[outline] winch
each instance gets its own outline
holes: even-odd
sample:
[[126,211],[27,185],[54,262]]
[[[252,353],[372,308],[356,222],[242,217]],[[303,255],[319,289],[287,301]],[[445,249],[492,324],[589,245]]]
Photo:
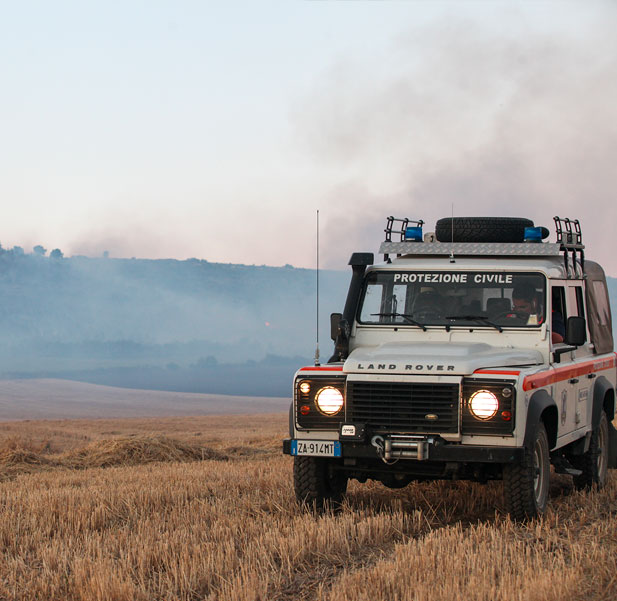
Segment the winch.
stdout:
[[403,458],[419,460],[428,460],[429,446],[433,441],[433,439],[420,436],[416,436],[393,434],[385,436],[378,435],[372,436],[371,443],[377,450],[378,454],[382,460],[386,461]]

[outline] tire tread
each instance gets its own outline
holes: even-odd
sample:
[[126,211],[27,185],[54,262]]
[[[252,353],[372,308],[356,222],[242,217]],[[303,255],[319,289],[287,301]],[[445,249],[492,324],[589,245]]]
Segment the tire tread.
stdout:
[[440,242],[523,242],[525,228],[534,226],[533,221],[523,218],[497,217],[450,217],[437,220],[435,231],[436,239]]
[[323,509],[325,504],[329,502],[335,505],[340,504],[347,485],[347,478],[341,475],[337,477],[329,477],[328,461],[324,458],[310,457],[294,457],[294,464],[293,471],[295,496],[299,503],[313,507],[318,510]]
[[[526,449],[524,460],[517,464],[506,464],[503,468],[503,480],[506,510],[515,521],[522,521],[535,518],[546,509],[537,507],[534,494],[534,471],[533,450]],[[544,426],[540,424],[537,435],[545,438],[548,453],[548,440]]]
[[[601,480],[598,470],[598,466],[597,461],[600,454],[600,449],[598,443],[598,436],[600,425],[592,431],[589,448],[587,452],[580,456],[571,458],[572,464],[583,472],[580,476],[574,476],[573,480],[575,487],[579,490],[590,490],[595,484],[600,488],[604,486],[605,482]],[[604,412],[603,415],[606,420],[606,414]]]

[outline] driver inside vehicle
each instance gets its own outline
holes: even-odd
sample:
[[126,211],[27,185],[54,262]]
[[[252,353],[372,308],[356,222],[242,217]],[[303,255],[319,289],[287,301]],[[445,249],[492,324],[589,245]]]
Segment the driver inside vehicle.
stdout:
[[[534,325],[542,323],[541,311],[537,293],[534,287],[528,283],[521,283],[513,288],[512,299],[512,303],[513,311],[517,318],[529,325]],[[553,343],[560,343],[564,341],[565,333],[565,327],[563,322],[563,318],[558,312],[553,312],[552,319],[552,324],[551,339]]]
[[526,324],[533,325],[540,323],[538,316],[539,310],[539,305],[536,290],[531,284],[525,283],[521,283],[514,287],[512,294],[512,308],[515,316]]
[[443,315],[444,305],[444,299],[439,293],[431,289],[423,290],[414,300],[412,308],[413,314],[416,319],[430,319],[441,318]]

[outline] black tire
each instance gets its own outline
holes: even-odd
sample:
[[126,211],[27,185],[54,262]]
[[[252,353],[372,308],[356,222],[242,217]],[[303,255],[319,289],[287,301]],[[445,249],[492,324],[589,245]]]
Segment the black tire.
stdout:
[[333,507],[339,506],[346,491],[348,479],[341,471],[334,470],[330,460],[317,457],[294,457],[294,488],[296,497],[299,502],[312,508],[319,510],[323,509],[328,504]]
[[413,480],[413,476],[403,475],[401,474],[398,478],[393,474],[381,479],[381,483],[388,488],[393,489],[400,489],[404,488],[410,484]]
[[584,455],[572,458],[572,463],[575,468],[582,470],[583,474],[574,477],[574,484],[577,489],[589,489],[594,485],[601,489],[606,483],[608,472],[609,450],[609,432],[608,421],[606,413],[602,410],[599,424],[592,432],[589,448]]
[[523,242],[525,228],[534,226],[533,221],[523,218],[493,217],[453,217],[439,219],[436,224],[435,234],[438,241],[443,242]]
[[503,475],[506,509],[514,520],[532,519],[544,513],[548,503],[548,498],[550,474],[550,462],[548,438],[544,424],[539,423],[532,448],[527,450],[523,461],[519,464],[505,464],[503,470]]

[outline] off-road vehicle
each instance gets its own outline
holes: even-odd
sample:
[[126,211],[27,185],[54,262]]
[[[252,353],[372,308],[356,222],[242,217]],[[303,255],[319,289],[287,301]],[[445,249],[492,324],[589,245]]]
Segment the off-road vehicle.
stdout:
[[599,265],[585,258],[579,221],[555,217],[556,242],[548,242],[549,231],[523,218],[446,218],[438,221],[434,233],[422,233],[423,222],[389,217],[380,251],[385,261],[375,266],[372,253],[354,253],[351,258],[352,275],[344,311],[330,316],[335,350],[328,363],[301,367],[294,376],[289,439],[284,440],[283,452],[294,456],[294,487],[298,500],[318,508],[340,502],[350,478],[377,480],[394,489],[415,481],[440,479],[503,480],[506,509],[515,519],[531,518],[546,511],[551,463],[557,473],[571,474],[577,488],[605,485],[608,467],[617,467],[617,433],[613,425],[617,376],[609,300],[604,272]]

